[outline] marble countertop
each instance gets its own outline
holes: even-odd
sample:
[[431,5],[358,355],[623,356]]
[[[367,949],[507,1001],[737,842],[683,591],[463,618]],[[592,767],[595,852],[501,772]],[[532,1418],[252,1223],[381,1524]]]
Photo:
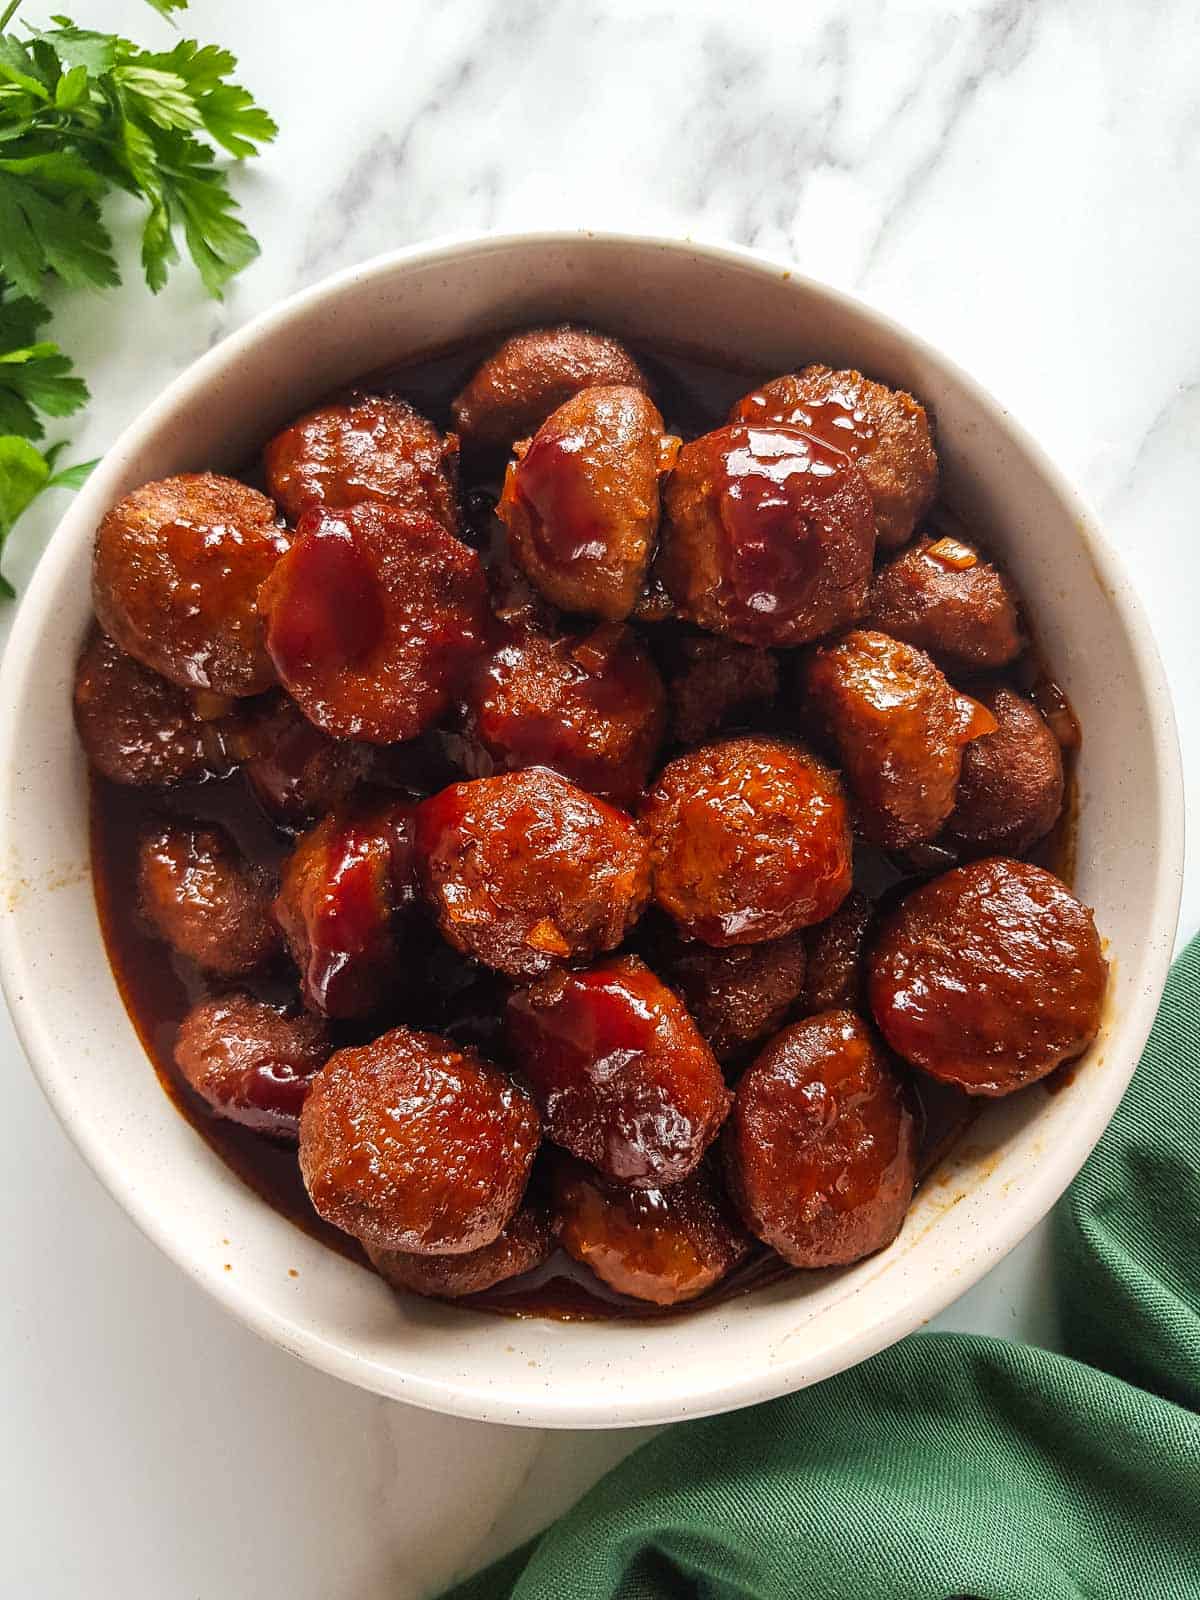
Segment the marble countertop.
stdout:
[[[70,459],[99,454],[164,383],[212,343],[281,296],[375,252],[447,232],[573,225],[692,235],[762,247],[884,309],[947,351],[1019,415],[1091,500],[1138,579],[1174,688],[1194,823],[1200,786],[1200,700],[1195,641],[1200,485],[1200,20],[1181,0],[1097,7],[1084,0],[728,6],[725,0],[445,0],[437,7],[354,0],[330,7],[195,0],[185,29],[236,51],[244,79],[281,122],[280,141],[237,178],[237,191],[264,255],[218,306],[184,270],[153,303],[138,284],[131,250],[124,290],[66,300],[53,332],[75,355],[95,394]],[[6,1102],[0,1340],[5,1426],[0,1444],[0,1535],[11,1592],[45,1599],[78,1596],[407,1600],[522,1538],[563,1507],[642,1434],[537,1434],[425,1415],[351,1390],[304,1368],[232,1324],[139,1236],[82,1166],[28,1077],[6,1017],[0,1016]],[[1051,1340],[1044,1228],[938,1321],[941,1325]],[[87,0],[74,8],[78,22],[167,43],[170,30],[139,0]],[[20,585],[60,509],[46,500],[14,536],[6,569]],[[1186,874],[1181,935],[1200,924],[1200,879],[1193,851]]]

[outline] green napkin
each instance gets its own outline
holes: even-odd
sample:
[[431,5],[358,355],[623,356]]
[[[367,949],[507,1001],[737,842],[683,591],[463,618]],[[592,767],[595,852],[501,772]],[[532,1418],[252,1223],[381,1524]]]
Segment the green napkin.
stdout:
[[970,1335],[919,1334],[814,1389],[731,1415],[673,1427],[637,1451],[540,1538],[455,1590],[455,1600],[640,1600],[700,1596],[708,1600],[940,1600],[963,1595],[988,1600],[1191,1600],[1200,1590],[1200,938],[1177,960],[1142,1064],[1107,1133],[1057,1210],[1058,1291],[1068,1356]]

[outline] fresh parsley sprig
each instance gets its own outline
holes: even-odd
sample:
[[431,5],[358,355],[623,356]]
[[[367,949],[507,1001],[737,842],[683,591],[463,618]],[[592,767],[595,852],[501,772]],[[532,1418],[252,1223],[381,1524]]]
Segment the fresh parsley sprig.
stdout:
[[[148,286],[157,293],[180,256],[180,237],[208,292],[219,298],[227,282],[258,255],[258,245],[239,218],[220,154],[242,161],[276,136],[276,124],[245,89],[230,80],[237,61],[228,51],[181,38],[169,52],[151,52],[122,37],[77,27],[67,16],[54,16],[51,29],[9,30],[22,0],[11,0],[0,16],[0,548],[20,512],[46,487],[78,487],[91,463],[57,471],[58,445],[45,453],[34,444],[45,436],[45,419],[69,416],[88,400],[88,389],[58,345],[39,336],[50,316],[43,295],[53,279],[70,288],[107,288],[120,280],[102,203],[117,188],[145,202],[140,258]],[[186,9],[187,0],[147,0],[163,16]],[[13,592],[0,576],[0,594]]]

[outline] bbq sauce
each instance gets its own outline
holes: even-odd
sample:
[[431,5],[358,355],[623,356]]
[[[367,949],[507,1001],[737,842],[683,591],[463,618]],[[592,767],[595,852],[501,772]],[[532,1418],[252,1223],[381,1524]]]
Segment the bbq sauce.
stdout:
[[[96,902],[106,948],[123,1001],[165,1092],[194,1129],[251,1190],[310,1236],[371,1270],[358,1243],[316,1215],[301,1180],[294,1147],[272,1141],[215,1115],[175,1069],[172,1050],[180,1022],[192,1006],[222,986],[152,936],[139,917],[134,892],[138,839],[148,827],[166,820],[223,824],[247,858],[275,872],[292,845],[294,835],[269,820],[240,771],[224,777],[154,792],[119,786],[91,773],[90,837]],[[336,1046],[361,1042],[400,1022],[441,1032],[502,1062],[506,1053],[501,1021],[507,986],[497,975],[441,945],[434,931],[417,923],[408,934],[414,962],[420,963],[425,982],[404,985],[398,1013],[330,1026]],[[577,1320],[673,1316],[775,1283],[794,1271],[762,1246],[714,1289],[690,1302],[664,1309],[617,1295],[559,1250],[537,1270],[459,1303],[498,1314]],[[698,354],[632,345],[649,378],[669,432],[689,438],[724,424],[735,401],[776,374]],[[1036,702],[1063,742],[1068,781],[1064,810],[1053,832],[1027,855],[1072,882],[1076,804],[1072,768],[1079,735],[1070,706],[1032,648],[1002,679]],[[499,339],[493,334],[362,379],[355,388],[400,394],[444,429],[451,427],[449,401]],[[918,1169],[923,1177],[944,1156],[978,1113],[978,1104],[952,1088],[914,1080],[910,1086],[922,1131]],[[478,772],[466,768],[462,738],[451,728],[406,745],[397,765],[405,789],[427,792]],[[873,898],[890,902],[922,879],[956,864],[956,859],[936,845],[925,859],[898,859],[857,843],[855,883]],[[493,461],[476,470],[464,462],[461,490],[470,515],[464,537],[483,546],[485,564],[498,558],[497,527],[487,545],[488,510],[500,490]],[[257,998],[280,1005],[296,1003],[297,975],[283,962],[238,984]],[[753,730],[797,734],[787,681],[777,701],[754,720]],[[826,442],[840,444],[855,424],[830,402],[814,430]],[[939,504],[926,523],[947,538],[967,532],[959,517]],[[640,628],[652,651],[657,631],[676,624],[656,622]],[[239,476],[259,482],[258,451]]]

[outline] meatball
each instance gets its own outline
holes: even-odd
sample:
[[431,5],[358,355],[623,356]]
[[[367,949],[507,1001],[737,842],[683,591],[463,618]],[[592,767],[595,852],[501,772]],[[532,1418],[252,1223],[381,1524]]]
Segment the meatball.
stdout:
[[657,668],[635,634],[623,625],[603,624],[585,635],[550,637],[531,632],[510,632],[476,672],[467,695],[468,727],[498,769],[517,769],[537,764],[554,770],[582,788],[620,804],[629,804],[641,794],[662,739],[665,720],[665,692]]
[[810,711],[838,752],[841,767],[855,802],[859,832],[869,841],[897,851],[933,838],[953,809],[964,745],[996,728],[995,717],[979,703],[954,689],[926,653],[875,630],[854,630],[836,642],[813,650],[803,668],[803,685]]
[[416,822],[416,849],[422,884],[444,936],[454,947],[515,978],[535,978],[565,960],[588,959],[619,944],[644,908],[650,888],[646,844],[632,818],[543,767],[452,785],[419,805]]
[[273,884],[267,872],[243,859],[227,832],[215,826],[195,827],[167,825],[142,837],[138,852],[138,888],[141,911],[158,936],[205,970],[227,977],[246,975],[270,961],[280,950],[280,935],[271,915]]
[[678,997],[636,957],[621,957],[580,972],[553,973],[509,999],[508,1020],[511,1045],[541,1110],[546,1136],[615,1181],[641,1188],[657,1188],[679,1182],[695,1169],[722,1123],[731,1101],[715,1057]]
[[276,680],[256,608],[257,593],[287,547],[287,536],[277,524],[275,506],[263,494],[233,479],[209,473],[179,475],[147,484],[131,492],[105,515],[96,534],[91,588],[96,616],[103,630],[134,658],[179,685],[229,696],[253,695],[268,688]]
[[911,893],[882,926],[870,960],[869,992],[872,1011],[888,1043],[906,1060],[974,1095],[1000,1096],[1033,1082],[1084,1051],[1098,1032],[1108,972],[1092,915],[1056,876],[1029,863],[995,856],[953,869]]
[[282,681],[310,719],[334,737],[389,743],[413,738],[444,715],[483,645],[487,621],[487,588],[479,557],[430,517],[374,502],[364,502],[341,511],[312,510],[301,516],[293,545],[263,588],[259,603],[267,624],[267,644]]
[[581,1163],[565,1160],[555,1166],[552,1192],[566,1250],[617,1292],[664,1307],[690,1300],[714,1286],[745,1258],[752,1244],[731,1209],[707,1160],[687,1178],[666,1188],[634,1189],[609,1182]]
[[243,772],[260,804],[273,820],[287,827],[321,816],[346,800],[353,790],[376,774],[378,747],[354,741],[331,738],[307,718],[289,697],[280,693],[257,705],[242,721],[232,740],[234,752],[242,757]]
[[807,972],[802,1007],[809,1014],[846,1009],[863,1012],[866,1001],[865,950],[874,919],[874,909],[865,895],[854,890],[828,920],[808,931]]
[[887,550],[904,544],[937,495],[938,465],[924,408],[905,392],[886,388],[856,372],[813,365],[796,374],[780,377],[743,398],[734,407],[729,421],[753,425],[784,424],[799,428],[850,456],[859,466],[871,497],[878,544]]
[[659,478],[672,464],[679,441],[664,434],[662,416],[643,392],[627,385],[584,389],[552,413],[510,466],[497,512],[507,528],[512,556],[541,593],[556,607],[616,622],[627,618],[643,593],[661,516]]
[[876,571],[869,595],[870,624],[893,637],[922,648],[949,667],[970,671],[1001,668],[1016,658],[1023,648],[1015,592],[1006,577],[972,547],[952,538],[922,539]]
[[946,826],[950,834],[963,843],[1019,853],[1049,833],[1063,808],[1064,774],[1061,749],[1049,726],[1032,704],[1012,691],[1002,687],[989,690],[980,697],[997,722],[996,731],[972,742],[964,751],[955,807]]
[[680,994],[701,1031],[720,1060],[727,1061],[777,1030],[801,995],[805,980],[806,954],[803,934],[797,934],[752,945],[718,949],[705,945],[674,942],[663,951],[663,976]]
[[845,455],[791,427],[732,425],[685,444],[665,489],[665,521],[657,567],[681,617],[710,631],[756,646],[797,646],[857,618],[866,603],[875,539],[870,497],[860,471]]
[[641,816],[649,838],[655,902],[675,920],[684,936],[717,946],[740,945],[780,938],[831,915],[851,887],[851,837],[845,800],[837,776],[802,747],[763,737],[746,737],[703,746],[668,763],[649,792]]
[[139,786],[167,786],[222,770],[230,764],[218,726],[200,719],[187,692],[142,665],[95,628],[89,634],[77,663],[73,696],[74,717],[80,741],[92,766],[111,782]]
[[323,1025],[312,1016],[286,1014],[241,992],[202,1000],[183,1019],[175,1045],[175,1063],[186,1081],[219,1115],[261,1133],[294,1143],[298,1137],[300,1113],[313,1078],[328,1058],[332,1048]]
[[526,1090],[475,1052],[435,1035],[398,1026],[367,1045],[337,1050],[313,1081],[300,1121],[300,1168],[317,1214],[371,1248],[437,1255],[468,1254],[494,1243],[520,1205],[539,1140],[538,1115]]
[[780,685],[779,659],[769,650],[737,644],[715,636],[689,636],[678,641],[668,671],[668,694],[670,709],[670,732],[673,741],[687,745],[699,743],[730,722],[735,722],[778,696]]
[[306,414],[273,438],[264,449],[264,468],[268,491],[291,522],[313,507],[342,508],[364,501],[379,501],[401,510],[430,516],[451,533],[457,533],[460,522],[456,497],[458,441],[454,434],[445,437],[407,402],[392,396],[361,395],[346,403],[325,406]]
[[480,1293],[537,1267],[547,1260],[557,1244],[555,1230],[545,1209],[526,1200],[497,1237],[488,1244],[461,1255],[434,1255],[368,1247],[366,1251],[375,1269],[392,1287],[429,1297],[452,1300]]
[[914,1122],[899,1080],[867,1025],[853,1011],[827,1012],[794,1024],[773,1039],[742,1077],[722,1143],[729,1191],[750,1229],[793,1266],[811,1268],[846,1265],[884,1248],[899,1233],[914,1190],[916,1144]]
[[389,987],[400,982],[397,914],[416,901],[416,882],[412,856],[412,802],[366,797],[333,810],[299,839],[285,866],[274,913],[301,974],[301,988],[305,1004],[321,1015],[344,1018],[369,1014],[386,999]]
[[530,436],[551,414],[580,391],[592,387],[623,386],[649,392],[647,380],[628,351],[616,341],[598,333],[564,324],[558,327],[528,330],[508,338],[482,363],[452,403],[452,417],[466,447],[481,452],[508,450],[516,440]]

